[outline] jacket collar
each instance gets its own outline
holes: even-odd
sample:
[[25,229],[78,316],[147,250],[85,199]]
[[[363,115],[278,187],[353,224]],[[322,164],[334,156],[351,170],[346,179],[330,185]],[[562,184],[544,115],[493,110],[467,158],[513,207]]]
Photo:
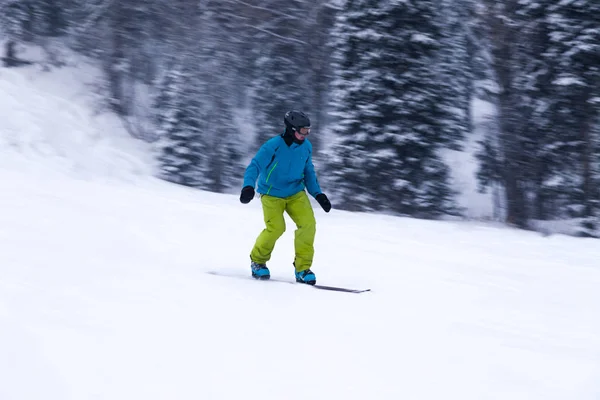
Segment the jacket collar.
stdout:
[[290,147],[295,143],[298,145],[302,145],[307,140],[305,139],[304,141],[300,141],[296,139],[294,134],[292,130],[286,129],[286,130],[281,136],[287,145]]

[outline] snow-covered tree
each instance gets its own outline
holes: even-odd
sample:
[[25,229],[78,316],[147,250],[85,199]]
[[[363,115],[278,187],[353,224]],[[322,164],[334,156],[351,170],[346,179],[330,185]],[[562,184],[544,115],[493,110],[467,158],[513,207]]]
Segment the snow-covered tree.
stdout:
[[539,54],[536,58],[528,53],[525,45],[531,37],[523,25],[520,16],[527,8],[526,3],[515,0],[507,0],[500,2],[486,0],[488,7],[481,16],[484,20],[485,33],[489,39],[491,64],[498,89],[495,99],[497,110],[497,129],[490,132],[484,141],[483,151],[478,155],[481,162],[479,174],[480,182],[485,187],[497,182],[502,187],[504,195],[505,217],[507,221],[521,227],[527,227],[531,213],[528,200],[530,187],[532,168],[536,161],[535,152],[538,147],[538,132],[527,127],[532,108],[535,101],[530,89],[524,90],[531,79],[524,71],[532,71],[538,69]]
[[243,173],[242,158],[242,143],[241,136],[245,132],[240,132],[235,122],[235,117],[238,103],[236,97],[240,95],[237,77],[238,70],[235,61],[241,58],[237,51],[243,44],[242,40],[236,39],[237,23],[236,19],[231,17],[236,12],[235,3],[214,0],[207,2],[201,10],[201,43],[198,50],[199,60],[202,67],[198,75],[204,89],[204,101],[202,119],[202,133],[208,160],[206,182],[203,188],[218,192],[224,192],[231,188],[237,188],[241,183]]
[[[197,12],[197,23],[186,27],[187,34],[181,42],[172,43],[178,50],[178,57],[173,59],[172,72],[167,73],[155,104],[161,130],[161,160],[167,179],[220,193],[238,185],[243,171],[240,163],[242,156],[240,134],[234,120],[237,90],[236,83],[236,70],[231,63],[236,56],[233,52],[236,46],[222,46],[233,34],[234,25],[228,16],[232,11],[229,3],[211,1],[200,4],[200,8],[188,10],[190,14]],[[182,75],[179,70],[185,71]]]
[[481,156],[482,164],[481,176],[488,183],[496,179],[505,189],[508,220],[520,226],[527,226],[530,220],[573,217],[595,218],[598,190],[593,160],[597,151],[595,122],[598,118],[598,107],[594,106],[593,93],[598,91],[598,16],[596,3],[585,1],[550,1],[506,0],[502,2],[489,1],[485,17],[496,80],[500,89],[496,98],[498,109],[498,134],[488,138]]
[[202,111],[201,105],[198,101],[196,94],[189,85],[190,75],[179,68],[174,68],[166,74],[161,84],[159,95],[156,100],[157,118],[160,139],[157,145],[159,152],[159,176],[163,179],[188,186],[199,187],[204,183],[206,172],[206,156],[204,150],[201,126],[198,116]]
[[254,63],[255,77],[251,85],[253,117],[257,130],[255,149],[271,137],[283,132],[283,116],[290,109],[302,110],[310,115],[313,86],[311,78],[308,44],[306,34],[307,21],[312,4],[303,0],[291,0],[284,2],[276,0],[262,1],[260,23],[256,22],[256,32],[252,35],[257,51],[257,56]]
[[440,107],[439,126],[442,131],[441,136],[450,148],[461,149],[463,140],[471,132],[471,100],[474,93],[473,83],[474,79],[473,66],[470,60],[469,47],[472,33],[470,29],[470,18],[476,4],[471,0],[442,0],[441,7],[438,11],[439,25],[442,27],[438,55],[438,59],[435,64],[439,75],[437,79],[439,86],[440,93],[438,97],[438,103]]
[[568,131],[577,144],[577,156],[574,160],[578,185],[577,195],[574,205],[580,209],[580,216],[584,218],[580,235],[599,235],[600,227],[598,222],[600,207],[600,173],[597,162],[599,153],[598,143],[600,132],[598,126],[600,115],[600,2],[593,0],[565,0],[549,6],[548,22],[551,44],[547,54],[557,61],[557,75],[552,83],[556,88],[558,106],[557,113],[563,122],[562,127]]
[[442,28],[436,14],[442,4],[438,1],[420,1],[348,0],[338,15],[333,33],[334,71],[332,113],[337,119],[332,130],[338,141],[332,152],[331,172],[340,204],[351,210],[376,210],[430,217],[452,210],[452,193],[448,183],[448,170],[437,152],[448,139],[445,129],[440,125],[448,114],[441,101],[439,75],[435,64],[438,59]]

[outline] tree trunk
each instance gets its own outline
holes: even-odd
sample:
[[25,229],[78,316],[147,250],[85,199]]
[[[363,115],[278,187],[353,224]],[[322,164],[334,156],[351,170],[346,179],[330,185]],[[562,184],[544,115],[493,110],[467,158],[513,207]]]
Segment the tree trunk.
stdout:
[[[493,66],[501,92],[498,96],[499,119],[499,152],[501,159],[502,170],[501,174],[506,196],[506,221],[521,228],[526,228],[528,220],[524,189],[520,172],[521,168],[520,161],[524,150],[519,146],[518,115],[518,106],[516,96],[513,95],[514,89],[515,45],[518,34],[516,25],[511,22],[514,15],[517,3],[515,0],[508,1],[503,8],[492,10],[488,21],[491,37],[492,46]],[[491,8],[495,7],[494,2],[489,2]]]
[[124,32],[127,22],[127,15],[117,1],[112,7],[110,26],[111,31],[110,33],[111,39],[109,55],[106,67],[110,97],[110,105],[114,112],[121,116],[128,116],[128,108],[125,103],[124,83],[124,75],[127,73],[125,65],[127,61],[125,53],[125,42]]
[[507,211],[506,222],[521,228],[527,228],[528,224],[528,218],[524,191],[519,176],[519,168],[515,165],[514,161],[507,160],[504,167],[504,183],[505,187]]
[[32,63],[31,61],[23,60],[18,58],[16,52],[15,47],[16,43],[12,40],[8,40],[5,45],[5,55],[2,59],[5,67],[15,67],[27,65],[31,65]]
[[581,124],[581,138],[583,145],[581,156],[582,174],[582,188],[584,211],[583,217],[588,218],[594,215],[594,197],[595,190],[593,180],[592,161],[594,144],[591,138],[591,124],[587,121]]
[[15,42],[11,40],[10,40],[6,42],[5,47],[5,55],[3,59],[5,67],[14,67],[16,64],[15,46]]

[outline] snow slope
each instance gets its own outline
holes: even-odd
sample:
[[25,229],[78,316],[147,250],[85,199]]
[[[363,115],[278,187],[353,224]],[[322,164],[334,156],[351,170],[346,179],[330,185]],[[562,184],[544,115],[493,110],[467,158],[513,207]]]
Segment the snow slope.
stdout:
[[152,170],[148,146],[132,140],[116,116],[103,110],[91,92],[98,81],[98,70],[85,63],[85,59],[78,59],[73,66],[46,71],[39,65],[20,69],[0,68],[0,120],[2,124],[0,132],[0,168],[27,170],[34,172],[42,170],[84,179],[99,179],[135,180],[137,176],[148,176]]
[[[600,398],[600,241],[559,236],[547,236],[472,222],[439,222],[316,209],[318,225],[314,270],[320,283],[373,289],[361,295],[319,291],[305,286],[207,275],[210,270],[248,273],[248,253],[263,225],[259,201],[241,206],[237,197],[201,192],[152,179],[144,148],[117,129],[107,129],[108,116],[93,116],[76,88],[45,86],[46,75],[34,70],[9,71],[0,68],[0,100],[4,129],[0,130],[0,400],[261,399],[511,399],[566,399],[591,400]],[[288,229],[278,244],[270,264],[273,277],[292,278],[293,224],[288,218]]]

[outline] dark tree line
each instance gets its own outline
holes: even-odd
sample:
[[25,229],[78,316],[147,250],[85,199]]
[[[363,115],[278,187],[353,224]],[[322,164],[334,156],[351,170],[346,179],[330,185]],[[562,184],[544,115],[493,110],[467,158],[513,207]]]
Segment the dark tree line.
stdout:
[[[7,67],[29,63],[17,54],[20,43],[48,44],[48,40],[60,40],[82,54],[98,59],[106,75],[102,86],[107,106],[122,117],[133,136],[156,143],[162,178],[186,185],[219,192],[238,190],[245,162],[264,140],[281,132],[283,114],[290,109],[306,110],[312,118],[316,162],[338,208],[362,211],[379,211],[430,218],[457,213],[449,171],[441,153],[449,149],[460,151],[473,132],[472,103],[476,97],[493,103],[497,111],[480,145],[478,178],[482,189],[500,191],[505,221],[527,229],[534,220],[579,219],[581,235],[597,235],[600,203],[599,129],[600,123],[600,3],[594,0],[551,1],[497,0],[210,0],[2,0],[0,24],[5,44],[3,60]],[[140,93],[140,86],[151,89],[151,108]]]
[[498,108],[497,133],[487,138],[480,156],[482,163],[480,178],[483,186],[500,185],[505,192],[507,220],[519,226],[527,227],[532,219],[581,218],[581,235],[593,235],[597,229],[599,189],[598,140],[600,117],[600,3],[593,1],[527,1],[508,0],[503,2],[490,1],[481,16],[490,45],[491,65],[499,90],[494,99]]

